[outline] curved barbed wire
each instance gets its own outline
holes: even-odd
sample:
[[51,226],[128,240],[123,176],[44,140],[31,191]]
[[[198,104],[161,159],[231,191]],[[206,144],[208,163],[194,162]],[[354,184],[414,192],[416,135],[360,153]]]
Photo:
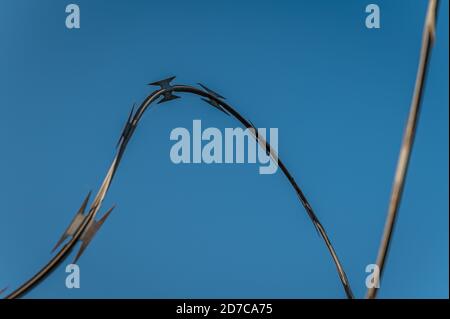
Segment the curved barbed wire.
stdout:
[[335,265],[347,298],[354,297],[344,269],[326,232],[303,192],[276,152],[262,136],[258,135],[256,127],[226,102],[222,96],[201,84],[201,88],[187,85],[170,85],[173,77],[149,84],[160,86],[160,89],[154,91],[147,96],[135,112],[133,107],[119,139],[117,152],[105,177],[86,215],[84,213],[90,194],[86,198],[76,216],[53,250],[70,236],[70,240],[52,257],[50,261],[33,276],[10,294],[5,297],[7,300],[23,296],[41,282],[57,268],[71,253],[77,243],[81,240],[82,244],[79,252],[75,258],[75,263],[95,234],[111,212],[112,208],[97,222],[95,219],[118,168],[127,146],[145,111],[155,102],[162,97],[157,103],[164,103],[181,97],[172,94],[176,92],[189,93],[200,96],[205,101],[212,106],[228,115],[232,116],[247,128],[256,141],[278,165],[294,189],[301,203],[317,231],[323,239]]

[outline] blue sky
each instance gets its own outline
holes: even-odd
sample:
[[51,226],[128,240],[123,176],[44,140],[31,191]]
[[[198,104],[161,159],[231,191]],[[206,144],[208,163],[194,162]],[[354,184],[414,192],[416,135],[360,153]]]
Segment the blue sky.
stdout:
[[[72,218],[89,190],[97,190],[114,155],[114,148],[132,103],[139,102],[154,89],[145,84],[176,74],[178,84],[204,83],[227,97],[227,101],[258,127],[279,128],[279,154],[306,194],[329,235],[346,270],[356,296],[365,296],[365,266],[375,262],[403,131],[414,85],[427,1],[375,1],[381,8],[381,29],[369,30],[364,26],[366,1],[132,1],[76,1],[81,10],[81,29],[65,29],[65,1],[2,1],[0,13],[0,144],[0,288],[9,285],[12,291],[50,259],[50,250]],[[144,115],[104,203],[104,211],[115,203],[117,207],[80,260],[81,289],[65,288],[64,265],[26,297],[213,298],[217,297],[318,298],[340,298],[345,297],[329,254],[282,173],[259,176],[256,164],[216,165],[174,165],[170,160],[170,131],[176,127],[191,127],[193,119],[201,119],[203,127],[238,127],[238,122],[205,105],[198,97],[182,95],[182,99],[154,107]],[[398,221],[379,296],[385,298],[448,298],[449,141],[448,136],[448,1],[442,1],[421,116]]]

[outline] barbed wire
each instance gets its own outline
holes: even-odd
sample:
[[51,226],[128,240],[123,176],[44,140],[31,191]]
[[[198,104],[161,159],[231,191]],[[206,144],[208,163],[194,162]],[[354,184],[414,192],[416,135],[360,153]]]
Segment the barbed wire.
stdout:
[[122,131],[117,145],[118,149],[110,167],[86,215],[84,214],[90,197],[90,192],[86,197],[71,223],[55,246],[53,251],[68,238],[72,238],[61,248],[51,260],[32,277],[5,298],[10,299],[21,297],[42,281],[66,259],[74,248],[77,242],[81,241],[81,247],[73,262],[76,262],[111,212],[113,208],[109,209],[100,220],[96,221],[96,217],[121,161],[127,146],[144,113],[153,102],[162,103],[181,98],[173,94],[174,92],[195,94],[199,96],[210,105],[228,115],[232,116],[247,128],[256,141],[278,165],[294,189],[300,201],[316,229],[323,239],[336,267],[341,282],[347,298],[353,298],[353,294],[344,269],[327,234],[303,192],[276,152],[264,138],[258,134],[255,126],[227,103],[222,96],[201,84],[201,89],[193,86],[171,84],[175,76],[149,84],[161,87],[147,96],[135,112],[133,107]]

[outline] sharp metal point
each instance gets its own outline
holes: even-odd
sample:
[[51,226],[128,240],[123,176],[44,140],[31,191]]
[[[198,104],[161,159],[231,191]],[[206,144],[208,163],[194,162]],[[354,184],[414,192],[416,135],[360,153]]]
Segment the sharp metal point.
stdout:
[[159,81],[149,83],[149,85],[158,86],[160,86],[162,90],[166,90],[163,94],[163,98],[157,102],[159,104],[170,101],[181,97],[174,95],[170,89],[174,86],[169,83],[177,77],[173,76]]
[[0,295],[4,293],[9,287],[8,286],[2,289],[0,289]]
[[85,229],[80,239],[82,242],[80,249],[75,258],[73,262],[73,263],[77,263],[78,260],[81,256],[93,238],[106,220],[109,216],[112,211],[115,207],[115,205],[109,209],[99,221],[92,221],[90,225]]
[[161,80],[150,83],[148,84],[154,86],[159,86],[163,89],[168,89],[172,87],[173,86],[169,83],[177,77],[175,76],[174,76]]
[[[229,116],[230,116],[229,112],[224,109],[220,104],[210,98],[202,98],[202,100],[213,106],[223,112]],[[225,97],[210,89],[204,85],[200,83],[198,83],[204,90],[213,96],[218,99],[225,99]]]
[[163,98],[156,103],[159,104],[170,101],[181,97],[179,96],[173,95],[172,92],[168,91],[163,93]]
[[92,192],[93,191],[90,191],[84,200],[80,208],[71,222],[59,240],[51,251],[53,253],[64,241],[68,237],[73,235],[81,224],[85,217],[84,214],[87,205]]
[[128,118],[127,122],[130,123],[131,123],[131,119],[133,115],[136,104],[137,103],[133,103],[133,105]]
[[127,138],[132,126],[132,122],[131,120],[134,113],[134,108],[135,110],[136,103],[133,103],[133,105],[126,123],[122,131],[118,141],[116,145],[116,148]]
[[214,91],[210,89],[201,83],[198,83],[198,85],[200,85],[204,90],[213,95],[217,98],[222,99],[226,99],[226,98]]

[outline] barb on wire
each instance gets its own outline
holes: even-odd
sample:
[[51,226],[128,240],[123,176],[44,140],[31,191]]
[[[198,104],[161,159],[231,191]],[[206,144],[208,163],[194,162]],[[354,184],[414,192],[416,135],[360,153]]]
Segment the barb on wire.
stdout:
[[158,81],[150,83],[149,85],[156,86],[160,86],[162,90],[164,90],[163,94],[163,98],[159,101],[158,100],[158,104],[170,101],[181,97],[172,94],[172,85],[169,83],[176,78],[173,76],[159,81]]
[[74,217],[72,221],[63,234],[52,250],[52,254],[69,236],[73,236],[77,230],[81,225],[83,221],[86,216],[84,215],[86,208],[87,205],[92,192],[90,191],[87,195],[82,204],[80,208]]
[[125,125],[121,133],[120,137],[116,146],[116,148],[119,147],[120,144],[129,137],[132,127],[133,123],[132,121],[132,117],[134,112],[135,106],[136,104],[134,103],[130,112],[129,116]]
[[[202,98],[200,99],[211,105],[222,112],[229,116],[231,115],[224,109],[224,108],[220,106],[220,104],[213,100],[209,98]],[[203,89],[218,99],[220,99],[224,100],[225,98],[219,94],[208,88],[204,85],[200,83],[198,83]]]
[[436,17],[437,13],[438,0],[429,0],[425,23],[423,33],[420,57],[413,97],[403,139],[398,161],[390,198],[389,206],[384,229],[380,244],[376,263],[379,268],[378,276],[375,277],[374,287],[369,288],[367,292],[367,298],[372,299],[376,297],[380,285],[380,281],[384,268],[389,249],[402,195],[415,135],[423,93],[429,61],[432,46],[435,40]]
[[4,293],[8,288],[8,286],[2,289],[0,289],[0,295]]
[[80,249],[75,258],[73,263],[76,263],[83,253],[87,246],[88,246],[92,239],[98,231],[109,216],[112,211],[115,207],[114,205],[113,207],[109,209],[99,221],[91,220],[90,224],[86,230],[83,233],[80,239],[82,242]]

